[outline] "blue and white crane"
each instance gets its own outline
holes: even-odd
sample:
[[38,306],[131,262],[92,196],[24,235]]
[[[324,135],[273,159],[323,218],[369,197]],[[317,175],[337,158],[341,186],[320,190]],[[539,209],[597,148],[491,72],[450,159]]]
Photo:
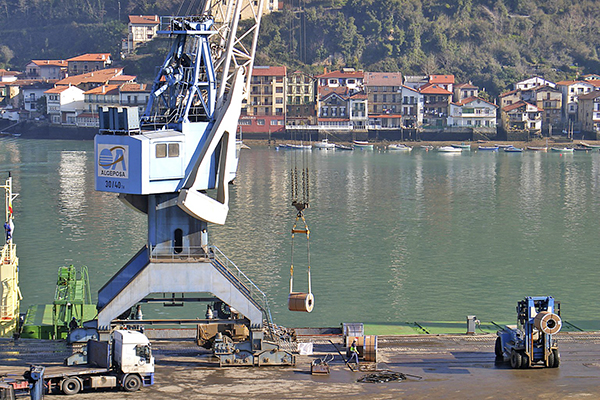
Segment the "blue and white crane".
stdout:
[[[208,244],[208,224],[224,224],[228,213],[228,183],[235,178],[239,151],[236,146],[236,131],[243,100],[247,97],[264,0],[206,0],[201,15],[192,17],[162,17],[159,33],[173,38],[172,46],[156,76],[145,112],[139,119],[135,108],[106,108],[100,110],[100,132],[95,138],[96,163],[95,172],[96,190],[115,193],[127,204],[147,215],[148,227],[147,243],[98,293],[98,329],[109,330],[118,318],[140,302],[161,294],[171,296],[193,293],[208,293],[214,296],[215,303],[236,311],[238,318],[221,322],[246,325],[249,330],[249,340],[236,344],[220,341],[215,352],[223,365],[248,364],[292,364],[295,360],[291,353],[279,349],[278,345],[268,340],[271,317],[266,297],[236,266],[215,247]],[[251,16],[249,23],[240,24],[241,15]]]

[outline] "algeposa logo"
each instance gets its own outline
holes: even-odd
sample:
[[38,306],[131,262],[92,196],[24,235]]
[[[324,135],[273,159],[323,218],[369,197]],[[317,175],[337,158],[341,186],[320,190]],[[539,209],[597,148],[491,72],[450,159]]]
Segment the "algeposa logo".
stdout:
[[128,178],[128,146],[104,144],[98,144],[97,155],[98,153],[98,176],[105,177],[124,178]]

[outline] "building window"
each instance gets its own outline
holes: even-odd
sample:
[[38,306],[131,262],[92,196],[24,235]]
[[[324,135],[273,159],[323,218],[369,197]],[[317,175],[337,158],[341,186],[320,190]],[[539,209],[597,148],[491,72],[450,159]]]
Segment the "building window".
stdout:
[[263,119],[258,119],[257,121],[257,125],[262,126],[266,125],[265,124],[265,120]]

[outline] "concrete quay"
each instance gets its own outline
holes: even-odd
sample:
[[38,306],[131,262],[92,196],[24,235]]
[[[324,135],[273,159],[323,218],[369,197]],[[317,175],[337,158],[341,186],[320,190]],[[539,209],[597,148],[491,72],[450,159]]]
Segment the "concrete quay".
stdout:
[[[406,381],[382,383],[358,383],[357,379],[373,372],[375,365],[364,364],[362,372],[351,372],[344,364],[330,340],[342,347],[342,336],[323,336],[301,337],[299,342],[313,342],[313,356],[297,356],[295,367],[259,367],[218,368],[212,361],[208,352],[189,339],[171,340],[154,340],[152,344],[156,362],[155,385],[143,388],[138,392],[103,391],[80,393],[74,399],[232,399],[486,399],[551,399],[600,398],[600,333],[579,332],[558,334],[561,363],[560,368],[552,369],[537,366],[531,369],[512,370],[507,363],[496,363],[494,352],[495,334],[452,335],[378,336],[378,369],[403,373],[410,376]],[[0,342],[0,373],[22,373],[31,362],[46,365],[59,363],[68,350],[63,342],[21,340]],[[325,357],[328,353],[336,357],[330,362],[331,374],[327,376],[314,376],[309,373],[312,359]]]

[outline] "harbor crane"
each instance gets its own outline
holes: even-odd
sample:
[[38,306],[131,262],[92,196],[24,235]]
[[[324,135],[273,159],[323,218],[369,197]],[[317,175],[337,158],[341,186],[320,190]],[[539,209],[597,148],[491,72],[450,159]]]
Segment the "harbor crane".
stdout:
[[[155,78],[146,109],[139,118],[137,108],[99,108],[100,132],[95,138],[95,190],[114,193],[130,207],[147,215],[148,230],[147,244],[99,290],[97,328],[104,332],[125,321],[118,319],[138,303],[178,297],[177,301],[207,301],[206,297],[184,297],[190,293],[208,293],[210,301],[222,311],[213,319],[179,319],[177,323],[231,324],[248,328],[248,339],[235,343],[219,334],[214,342],[213,353],[223,365],[292,365],[295,357],[280,347],[272,330],[272,321],[266,295],[232,262],[217,247],[208,244],[209,224],[224,224],[228,215],[229,183],[235,178],[239,154],[236,138],[237,125],[242,105],[248,94],[264,0],[206,0],[199,16],[162,17],[158,34],[172,38],[172,46]],[[240,24],[242,15],[250,17]]]

